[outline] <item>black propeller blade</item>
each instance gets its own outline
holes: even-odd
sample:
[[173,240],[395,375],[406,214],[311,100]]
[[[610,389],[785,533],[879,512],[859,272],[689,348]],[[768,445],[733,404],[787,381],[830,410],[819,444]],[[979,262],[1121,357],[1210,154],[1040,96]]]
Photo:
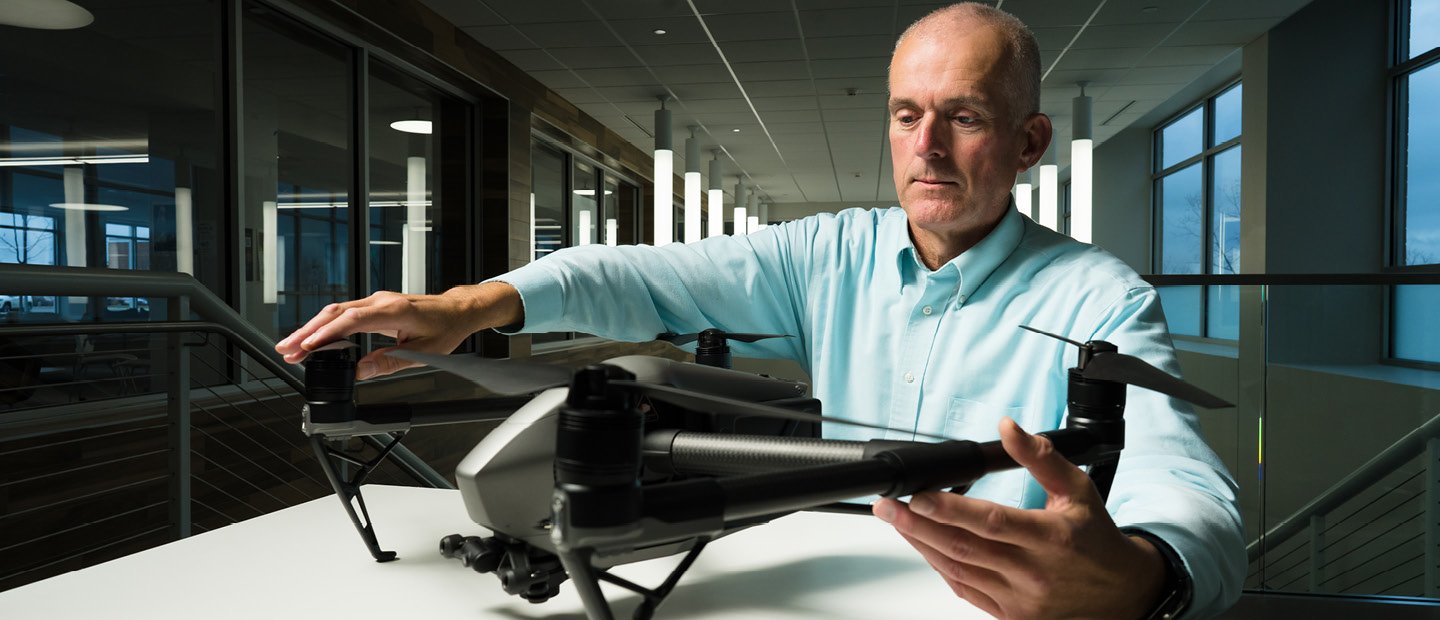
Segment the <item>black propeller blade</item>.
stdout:
[[315,353],[324,351],[349,349],[359,346],[355,343],[348,340],[338,340],[327,344],[312,350],[310,353]]
[[[455,374],[497,394],[509,395],[528,394],[549,388],[570,385],[574,370],[562,367],[530,362],[490,359],[468,354],[442,355],[399,349],[386,354],[422,363]],[[654,400],[673,404],[694,411],[710,414],[752,416],[806,422],[817,421],[906,434],[936,440],[947,440],[951,438],[830,417],[819,416],[768,405],[690,391],[670,386],[625,380],[609,380],[609,385],[636,391]]]
[[444,355],[399,349],[386,353],[392,356],[414,361],[446,371],[466,379],[488,390],[503,395],[515,395],[533,393],[549,388],[569,385],[573,373],[570,369],[539,363],[485,358],[469,354]]
[[730,340],[751,343],[764,339],[779,338],[787,338],[792,336],[781,334],[730,333],[717,330],[708,330],[704,332],[685,334],[664,333],[656,335],[656,339],[672,343],[678,346],[694,342],[707,332],[713,331],[716,336]]
[[673,404],[690,410],[713,414],[743,415],[806,422],[819,421],[884,431],[890,431],[942,441],[950,438],[942,436],[897,429],[845,419],[798,412],[773,406],[684,390],[668,386],[623,380],[610,380],[609,385],[632,389],[652,399]]
[[1101,353],[1096,354],[1082,371],[1082,376],[1088,379],[1095,379],[1119,382],[1156,391],[1191,403],[1201,407],[1212,409],[1230,407],[1234,405],[1200,388],[1175,377],[1151,365],[1140,358],[1120,353]]
[[1200,388],[1173,376],[1136,357],[1118,352],[1114,345],[1103,341],[1091,341],[1083,343],[1021,324],[1022,329],[1046,336],[1077,346],[1080,350],[1080,359],[1077,365],[1082,377],[1088,379],[1118,382],[1159,392],[1205,408],[1222,408],[1234,405]]

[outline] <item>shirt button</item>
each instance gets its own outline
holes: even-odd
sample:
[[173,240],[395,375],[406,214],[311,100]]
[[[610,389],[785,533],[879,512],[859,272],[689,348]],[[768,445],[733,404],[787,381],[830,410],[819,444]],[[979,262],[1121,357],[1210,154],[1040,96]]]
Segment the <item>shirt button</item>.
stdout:
[[958,297],[958,301],[961,305],[967,301],[967,296],[963,295],[959,295]]
[[903,378],[906,383],[913,383],[914,379],[914,375],[908,372],[904,374]]
[[927,305],[922,308],[922,313],[927,316],[932,314],[933,310],[931,306]]

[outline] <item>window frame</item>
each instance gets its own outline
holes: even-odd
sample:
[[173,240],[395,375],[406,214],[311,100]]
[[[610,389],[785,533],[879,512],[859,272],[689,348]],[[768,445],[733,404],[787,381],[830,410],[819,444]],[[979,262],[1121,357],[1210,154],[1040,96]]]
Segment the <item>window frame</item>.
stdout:
[[[1390,3],[1391,23],[1389,47],[1389,69],[1387,75],[1387,117],[1388,145],[1386,156],[1386,199],[1385,214],[1387,221],[1382,273],[1440,273],[1440,263],[1405,265],[1404,254],[1407,220],[1405,170],[1408,159],[1408,78],[1417,72],[1440,65],[1440,45],[1408,59],[1409,18],[1413,0],[1395,0]],[[1395,353],[1398,334],[1395,319],[1397,309],[1396,287],[1388,286],[1382,303],[1384,334],[1381,364],[1436,371],[1440,371],[1440,360],[1434,361],[1396,357]]]
[[[1200,271],[1199,275],[1213,275],[1213,207],[1214,159],[1232,149],[1243,146],[1244,131],[1242,115],[1242,129],[1237,135],[1222,142],[1214,143],[1215,131],[1215,104],[1217,99],[1244,84],[1243,76],[1237,76],[1208,92],[1195,103],[1187,106],[1157,125],[1152,133],[1151,146],[1152,150],[1150,182],[1151,202],[1151,273],[1161,274],[1163,267],[1164,239],[1164,219],[1162,183],[1168,177],[1197,164],[1201,165]],[[1202,147],[1200,152],[1163,168],[1163,131],[1196,111],[1201,110]],[[1238,340],[1210,336],[1210,298],[1208,285],[1201,287],[1199,303],[1199,325],[1200,335],[1172,334],[1176,338],[1232,343]]]

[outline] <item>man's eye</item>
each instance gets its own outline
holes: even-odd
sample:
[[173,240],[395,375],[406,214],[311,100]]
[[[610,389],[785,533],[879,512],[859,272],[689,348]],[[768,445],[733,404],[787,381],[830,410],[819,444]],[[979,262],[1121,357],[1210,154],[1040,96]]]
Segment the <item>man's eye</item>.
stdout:
[[970,125],[976,123],[978,119],[972,116],[966,115],[956,115],[954,118],[956,122],[962,125]]
[[907,113],[896,114],[896,121],[903,125],[909,125],[914,123],[918,119],[914,114]]

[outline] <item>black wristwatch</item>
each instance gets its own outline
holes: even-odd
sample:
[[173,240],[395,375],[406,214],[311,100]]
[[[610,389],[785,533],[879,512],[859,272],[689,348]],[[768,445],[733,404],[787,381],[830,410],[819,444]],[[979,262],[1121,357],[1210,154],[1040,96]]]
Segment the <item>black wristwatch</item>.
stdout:
[[1120,528],[1123,534],[1140,538],[1152,544],[1160,553],[1166,564],[1166,573],[1161,595],[1156,604],[1146,615],[1142,616],[1145,620],[1174,620],[1189,608],[1193,597],[1193,583],[1181,558],[1171,545],[1152,533],[1138,528]]

